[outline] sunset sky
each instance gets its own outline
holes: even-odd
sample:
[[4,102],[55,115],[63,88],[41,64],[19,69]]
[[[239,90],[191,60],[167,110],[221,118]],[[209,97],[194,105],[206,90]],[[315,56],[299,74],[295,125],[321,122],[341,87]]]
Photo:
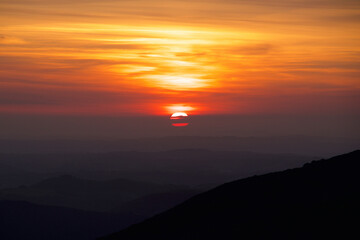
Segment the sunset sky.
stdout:
[[148,115],[167,116],[173,112],[184,111],[191,115],[224,114],[340,114],[359,113],[360,78],[360,0],[171,0],[167,1],[121,0],[1,0],[0,7],[0,114],[115,115],[125,116]]

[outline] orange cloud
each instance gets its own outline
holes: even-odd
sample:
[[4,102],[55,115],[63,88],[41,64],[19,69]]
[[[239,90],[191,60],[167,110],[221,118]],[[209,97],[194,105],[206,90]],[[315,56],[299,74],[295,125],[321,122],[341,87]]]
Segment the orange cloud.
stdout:
[[3,10],[0,19],[2,23],[0,63],[0,112],[72,113],[105,114],[168,114],[175,111],[188,111],[196,114],[275,112],[307,111],[312,112],[321,107],[322,112],[345,109],[355,111],[354,102],[359,91],[360,63],[359,26],[360,5],[358,1],[346,0],[340,6],[338,1],[303,1],[279,1],[272,3],[263,0],[253,1],[153,1],[92,1],[88,0],[78,1],[11,1],[5,0],[0,4]]

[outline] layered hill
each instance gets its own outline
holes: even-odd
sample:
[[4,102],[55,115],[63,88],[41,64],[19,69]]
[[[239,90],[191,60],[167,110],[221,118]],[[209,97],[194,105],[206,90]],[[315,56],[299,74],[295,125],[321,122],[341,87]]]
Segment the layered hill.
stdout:
[[314,161],[299,168],[244,179],[228,183],[194,197],[178,206],[140,223],[101,239],[108,240],[116,239],[127,240],[153,239],[164,240],[234,239],[324,239],[332,237],[339,239],[355,239],[359,236],[359,232],[356,228],[359,215],[360,189],[358,185],[360,181],[360,151],[358,150],[350,153],[325,160]]
[[68,175],[62,175],[57,177],[47,179],[35,184],[28,186],[21,186],[16,188],[12,188],[0,190],[0,200],[10,200],[25,201],[45,205],[60,206],[92,211],[110,211],[121,206],[123,204],[133,200],[154,194],[181,191],[185,191],[183,187],[172,185],[166,185],[134,181],[123,179],[118,179],[103,181],[99,181],[83,179]]
[[116,230],[127,226],[140,220],[139,217],[131,214],[111,214],[88,211],[85,211],[62,207],[46,206],[20,201],[0,201],[0,239],[13,240],[50,240],[90,240]]
[[319,158],[309,156],[290,154],[276,154],[230,151],[220,151],[201,149],[185,149],[181,150],[154,152],[138,152],[132,151],[100,153],[93,153],[25,154],[0,154],[0,188],[10,188],[22,185],[31,185],[43,180],[65,174],[85,179],[104,180],[123,178],[139,182],[153,182],[165,185],[169,184],[194,186],[210,184],[214,186],[240,178],[248,177],[257,174],[262,174],[301,166],[305,163]]

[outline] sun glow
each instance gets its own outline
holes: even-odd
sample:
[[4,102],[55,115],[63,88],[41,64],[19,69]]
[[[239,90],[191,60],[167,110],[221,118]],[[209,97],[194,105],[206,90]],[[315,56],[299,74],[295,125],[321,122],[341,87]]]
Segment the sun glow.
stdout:
[[191,112],[197,109],[195,108],[187,105],[175,104],[174,105],[166,106],[165,108],[167,112],[167,113],[171,114],[175,112],[175,113],[182,112]]
[[171,118],[183,117],[187,117],[188,115],[184,112],[175,112],[177,113],[173,113],[171,116]]
[[144,77],[150,80],[152,85],[159,86],[159,87],[174,90],[182,90],[191,89],[202,88],[206,87],[210,85],[211,80],[198,78],[194,77],[186,76],[178,76],[158,75],[149,75]]
[[[359,48],[359,21],[347,17],[359,14],[359,7],[337,10],[330,4],[322,9],[312,8],[310,3],[304,8],[291,8],[285,12],[287,4],[276,6],[261,6],[255,1],[214,1],[210,3],[203,1],[148,1],[94,1],[90,4],[80,1],[74,5],[62,0],[8,1],[2,3],[0,44],[1,48],[0,112],[34,112],[43,113],[60,112],[64,114],[82,113],[91,114],[138,114],[167,116],[175,112],[185,112],[192,115],[197,114],[290,112],[302,109],[306,112],[324,108],[331,112],[334,106],[352,106],[354,93],[359,87]],[[339,93],[343,102],[338,104],[327,104],[335,99],[335,92]],[[285,96],[289,101],[284,102]]]

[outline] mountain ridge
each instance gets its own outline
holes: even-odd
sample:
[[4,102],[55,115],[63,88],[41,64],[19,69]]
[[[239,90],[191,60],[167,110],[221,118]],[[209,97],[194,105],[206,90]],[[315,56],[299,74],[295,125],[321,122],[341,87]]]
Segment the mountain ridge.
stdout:
[[359,212],[358,203],[360,192],[356,183],[360,181],[358,171],[360,164],[360,151],[356,150],[350,153],[323,160],[314,161],[298,168],[251,177],[224,184],[209,191],[195,196],[175,207],[140,223],[101,239],[111,240],[116,239],[126,240],[149,239],[171,239],[175,240],[216,239],[317,239],[324,236],[329,237],[333,236],[344,237],[354,232],[353,223],[350,219]]
[[177,190],[186,189],[181,186],[171,185],[166,185],[129,180],[121,178],[117,179],[98,181],[79,178],[71,175],[59,175],[61,176],[46,179],[30,186],[21,186],[16,188],[0,189],[0,200],[19,200],[31,202],[43,205],[56,206],[60,206],[80,209],[88,211],[109,211],[114,207],[135,199],[151,194]]
[[86,240],[93,239],[121,227],[125,227],[132,223],[138,222],[141,218],[132,214],[112,214],[81,210],[70,208],[54,206],[47,206],[31,203],[24,201],[18,201],[0,200],[0,239],[15,240],[19,239],[28,240],[46,240],[50,239],[55,240],[61,240],[65,239],[72,240]]

